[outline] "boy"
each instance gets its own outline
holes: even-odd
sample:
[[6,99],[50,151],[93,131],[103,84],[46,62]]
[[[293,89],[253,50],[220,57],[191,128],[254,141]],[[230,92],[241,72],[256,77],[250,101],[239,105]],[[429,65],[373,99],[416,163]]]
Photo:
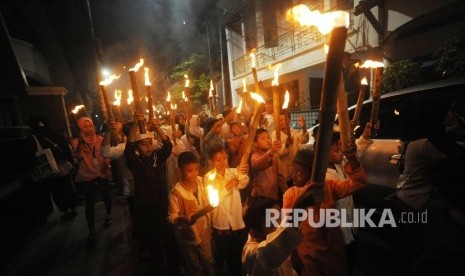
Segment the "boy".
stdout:
[[230,130],[232,137],[229,139],[227,139],[227,145],[226,147],[228,152],[229,160],[229,165],[232,167],[237,167],[239,164],[244,150],[245,142],[245,141],[242,136],[242,129],[240,124],[236,122],[232,122],[230,125]]
[[217,188],[220,201],[218,207],[213,210],[212,219],[213,240],[215,247],[214,257],[215,259],[215,268],[221,272],[224,262],[227,261],[227,267],[230,275],[241,275],[241,252],[247,238],[247,231],[242,216],[242,207],[239,189],[245,188],[249,182],[248,171],[248,166],[233,168],[229,168],[227,152],[222,145],[214,144],[209,149],[208,156],[214,169],[205,174],[204,178],[206,185],[212,185]]
[[[345,154],[349,162],[343,167],[349,178],[342,181],[326,180],[323,187],[315,183],[309,182],[311,175],[311,171],[313,164],[313,152],[307,149],[298,151],[293,166],[294,182],[296,186],[289,188],[283,196],[283,208],[291,208],[298,197],[308,188],[314,189],[315,197],[323,199],[317,208],[313,206],[313,222],[320,222],[319,214],[321,209],[332,209],[336,208],[336,201],[350,195],[357,190],[366,186],[366,177],[364,172],[355,156],[356,150],[355,144],[352,149]],[[295,267],[301,275],[347,275],[347,266],[345,253],[344,240],[340,227],[326,227],[312,228],[307,221],[300,223],[301,230],[304,235],[304,240],[299,246],[297,250],[298,258],[298,263]]]
[[189,275],[213,275],[213,259],[211,249],[211,240],[209,220],[207,216],[203,216],[192,222],[191,216],[209,204],[206,192],[199,173],[200,165],[196,155],[192,152],[182,152],[178,158],[178,166],[181,176],[181,180],[175,184],[169,196],[168,221],[176,227],[176,235],[184,261]]
[[251,159],[252,183],[251,197],[262,196],[268,197],[274,200],[279,200],[279,186],[284,193],[287,188],[286,184],[279,180],[280,176],[277,160],[274,158],[276,153],[282,146],[281,141],[274,141],[272,144],[269,132],[265,129],[258,129],[255,136],[254,145],[256,151],[252,154]]
[[[175,252],[171,251],[173,247],[167,245],[175,242],[170,240],[172,232],[171,225],[165,220],[168,207],[168,195],[166,182],[162,181],[165,172],[163,164],[171,153],[172,145],[169,139],[159,126],[158,121],[152,121],[155,131],[161,139],[162,147],[156,152],[154,146],[153,133],[138,134],[136,125],[134,125],[130,133],[126,144],[125,153],[126,161],[128,168],[132,171],[135,185],[135,225],[136,235],[140,243],[139,251],[141,260],[147,260],[150,256],[150,254],[155,255],[153,260],[162,262],[161,251],[166,250],[169,268],[175,269],[176,264],[172,263],[176,261]],[[143,115],[136,111],[137,120],[143,120]],[[160,248],[163,243],[165,248]]]

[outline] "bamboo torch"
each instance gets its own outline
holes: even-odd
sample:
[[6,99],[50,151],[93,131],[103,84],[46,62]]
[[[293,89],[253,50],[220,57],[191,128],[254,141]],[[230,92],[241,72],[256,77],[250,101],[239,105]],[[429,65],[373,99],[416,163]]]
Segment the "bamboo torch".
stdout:
[[145,82],[146,90],[147,102],[149,119],[150,121],[153,120],[154,116],[154,112],[152,95],[151,90],[151,84],[148,73],[149,69],[150,68],[146,67],[144,68],[145,74]]
[[255,88],[256,91],[261,94],[264,95],[264,90],[258,79],[258,77],[256,67],[256,60],[255,53],[252,52],[250,55],[251,61],[251,69],[253,77]]
[[[327,167],[329,159],[329,153],[336,109],[337,89],[342,69],[342,64],[349,20],[349,13],[342,11],[335,11],[322,14],[318,11],[312,11],[306,6],[302,4],[292,7],[288,12],[288,17],[296,19],[302,25],[308,26],[315,25],[322,34],[329,34],[329,49],[326,60],[320,108],[319,117],[320,124],[316,142],[314,161],[312,171],[311,181],[320,188],[320,192],[324,185]],[[315,199],[320,202],[323,198],[319,197]]]
[[134,100],[133,95],[133,93],[131,89],[128,89],[128,93],[127,102],[130,114],[130,116],[131,120],[129,121],[133,121],[134,112],[134,108],[133,108],[132,104]]
[[[290,118],[290,116],[288,108],[289,103],[290,99],[289,92],[290,91],[286,90],[284,98],[284,101],[282,107],[283,113],[285,114],[286,118]],[[290,124],[288,123],[286,127],[288,128],[286,129],[288,137],[290,137],[291,133],[290,128]]]
[[190,94],[190,82],[189,78],[187,74],[184,75],[185,81],[185,83],[183,92],[184,108],[185,106],[186,117],[188,120],[191,116],[191,113],[189,100]]
[[118,119],[121,123],[125,123],[124,122],[120,107],[121,106],[121,102],[122,94],[121,90],[119,90],[115,89],[114,97],[115,99],[112,104],[113,104],[117,113]]
[[209,93],[208,97],[209,99],[209,104],[211,112],[212,115],[215,116],[214,113],[214,103],[213,92],[214,88],[213,87],[213,83],[211,79]]
[[258,94],[256,93],[250,92],[250,94],[251,98],[255,100],[254,111],[250,127],[250,129],[245,147],[244,152],[240,161],[240,165],[238,166],[242,167],[245,166],[248,162],[251,152],[255,135],[257,129],[259,124],[260,117],[262,113],[263,105],[265,102],[263,98]]
[[[108,119],[114,120],[114,118],[111,104],[110,103],[107,92],[106,91],[106,86],[107,86],[112,83],[113,79],[117,79],[121,76],[111,75],[113,76],[108,76],[107,78],[99,83],[104,101]],[[102,108],[102,114],[104,114],[105,109]]]
[[273,105],[273,109],[275,124],[275,129],[276,139],[277,141],[281,141],[281,132],[279,124],[279,117],[281,112],[281,108],[279,90],[279,76],[278,71],[281,65],[282,64],[278,64],[275,69],[274,72],[274,78],[272,82],[272,89]]
[[353,117],[352,122],[353,127],[354,127],[359,124],[359,120],[363,104],[363,101],[365,97],[366,90],[368,83],[366,77],[365,77],[361,80],[361,84],[357,101]]
[[[174,112],[177,108],[177,105],[172,103],[171,102],[171,96],[169,91],[168,90],[166,100],[168,108],[170,123],[172,131],[172,135],[174,136],[176,129],[175,125]],[[173,141],[176,146],[176,140],[177,139],[173,138]]]
[[[140,59],[139,63],[136,64],[133,68],[129,69],[129,74],[133,93],[135,110],[142,113],[142,108],[138,86],[136,73],[144,63],[144,59]],[[146,133],[145,126],[145,122],[141,119],[138,123],[140,134],[144,134]]]
[[[372,98],[372,107],[370,117],[370,122],[373,126],[374,125],[379,121],[378,115],[379,111],[380,95],[382,76],[384,64],[381,62],[369,60],[366,60],[361,66],[361,68],[374,68],[375,71],[373,83]],[[376,133],[373,134],[376,135]]]
[[337,109],[338,119],[340,131],[341,147],[343,152],[351,149],[354,142],[353,137],[353,133],[350,124],[348,110],[347,97],[344,86],[344,81],[342,73],[341,73],[338,86],[337,97]]

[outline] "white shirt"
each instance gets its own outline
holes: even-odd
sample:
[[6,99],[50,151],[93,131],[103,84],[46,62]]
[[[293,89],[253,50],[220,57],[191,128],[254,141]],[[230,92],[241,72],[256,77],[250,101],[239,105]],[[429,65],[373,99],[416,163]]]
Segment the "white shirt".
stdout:
[[[209,175],[215,173],[215,169],[206,173],[204,179],[206,188],[209,185],[213,185],[213,187],[219,190],[219,198],[220,202],[218,207],[213,210],[212,220],[212,224],[215,229],[222,230],[228,230],[232,229],[233,231],[245,228],[245,224],[242,218],[242,207],[241,198],[239,190],[244,188],[248,185],[249,181],[248,175],[239,174],[236,168],[227,168],[225,170],[224,177],[217,173],[215,178],[213,181],[209,179]],[[226,188],[227,183],[235,177],[238,177],[239,182],[238,186],[229,191]]]

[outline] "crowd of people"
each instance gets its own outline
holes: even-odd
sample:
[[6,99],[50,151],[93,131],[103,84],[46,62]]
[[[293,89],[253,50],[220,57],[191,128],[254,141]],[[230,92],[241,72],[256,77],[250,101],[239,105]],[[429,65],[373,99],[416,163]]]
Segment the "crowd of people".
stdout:
[[[184,271],[189,275],[347,275],[352,272],[355,260],[355,229],[351,227],[313,227],[304,221],[297,227],[269,227],[264,220],[268,209],[312,209],[317,216],[319,209],[337,208],[345,211],[345,221],[352,222],[354,205],[351,194],[367,185],[367,179],[358,159],[372,142],[370,138],[373,126],[367,122],[364,133],[343,153],[337,128],[333,133],[325,184],[310,182],[314,152],[308,143],[310,136],[303,116],[298,119],[299,129],[290,128],[290,113],[283,113],[277,118],[267,109],[253,138],[253,151],[247,163],[241,162],[248,139],[249,122],[233,110],[227,110],[211,118],[203,112],[187,117],[178,113],[174,127],[165,119],[146,120],[142,114],[136,111],[132,122],[107,121],[104,136],[97,135],[91,118],[83,117],[78,120],[79,136],[72,141],[73,156],[70,151],[68,158],[78,159],[74,182],[82,189],[85,199],[85,213],[89,230],[88,241],[92,244],[96,239],[94,206],[97,190],[101,193],[106,209],[105,225],[112,224],[109,182],[111,175],[110,164],[117,169],[111,178],[121,186],[122,195],[126,197],[131,216],[140,259],[156,263],[165,274],[176,275]],[[434,151],[454,151],[453,159],[462,162],[463,153],[445,133],[439,138],[437,132],[423,136],[410,143],[407,152],[422,150],[428,138],[434,145],[448,141],[446,150],[440,147]],[[419,209],[428,207],[415,205],[423,202],[412,199],[411,187],[418,186],[418,179],[411,185],[408,178],[414,172],[408,155],[406,159],[403,187],[397,195],[410,208]],[[208,185],[218,189],[219,206],[210,206]],[[67,218],[75,216],[74,205],[62,207]],[[275,123],[280,127],[280,140],[276,139]],[[137,121],[145,121],[146,129],[140,129]],[[460,206],[453,206],[457,214],[463,211]],[[447,158],[446,154],[437,153],[441,158]]]

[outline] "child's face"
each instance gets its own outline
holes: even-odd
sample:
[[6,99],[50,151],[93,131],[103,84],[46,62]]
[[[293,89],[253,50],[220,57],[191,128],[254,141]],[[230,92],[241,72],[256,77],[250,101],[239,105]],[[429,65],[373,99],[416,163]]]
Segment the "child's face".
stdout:
[[298,164],[293,163],[292,165],[293,177],[293,182],[295,186],[301,187],[305,185],[310,179],[311,175],[310,174],[310,168],[307,168]]
[[196,180],[199,175],[199,164],[197,163],[190,163],[185,165],[184,165],[181,170],[181,176],[183,180],[192,181],[196,181]]
[[83,125],[81,126],[83,127],[80,127],[81,132],[86,135],[92,135],[94,132],[94,128],[93,124],[89,121],[85,121]]
[[223,171],[227,168],[229,167],[228,162],[228,156],[225,150],[220,152],[216,153],[211,160],[212,163],[215,169],[219,171]]
[[338,143],[333,143],[330,148],[329,158],[329,162],[335,164],[341,164],[343,160],[343,153],[341,149],[340,142],[336,142]]
[[153,139],[149,138],[148,138],[138,141],[137,146],[138,151],[141,155],[146,156],[151,156],[154,151],[154,148]]
[[281,114],[279,117],[279,125],[281,130],[283,131],[287,130],[288,126],[289,126],[289,122],[288,118],[284,115]]
[[234,136],[241,136],[242,134],[242,130],[240,125],[236,124],[235,124],[231,127],[231,131]]
[[272,146],[272,142],[270,136],[268,132],[261,132],[257,137],[256,143],[255,141],[254,143],[255,147],[259,150],[265,150],[263,151],[269,150]]

